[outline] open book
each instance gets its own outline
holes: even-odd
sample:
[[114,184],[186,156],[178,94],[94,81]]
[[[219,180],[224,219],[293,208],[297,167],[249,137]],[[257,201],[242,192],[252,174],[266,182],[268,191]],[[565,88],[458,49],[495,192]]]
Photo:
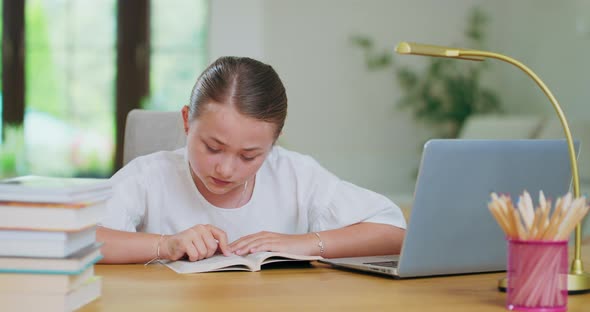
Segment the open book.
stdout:
[[319,260],[324,259],[320,256],[310,256],[296,255],[278,252],[260,252],[244,256],[240,256],[232,254],[231,256],[218,255],[205,259],[193,262],[187,261],[179,261],[169,262],[164,264],[178,273],[198,273],[216,271],[230,271],[234,270],[241,271],[257,271],[261,270],[262,266],[269,263],[289,261],[306,261]]

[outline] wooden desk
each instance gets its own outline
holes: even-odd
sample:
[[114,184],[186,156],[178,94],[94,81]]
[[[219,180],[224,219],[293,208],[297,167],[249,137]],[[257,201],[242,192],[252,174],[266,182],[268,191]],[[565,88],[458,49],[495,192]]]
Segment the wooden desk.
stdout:
[[[161,265],[96,265],[96,274],[103,276],[103,288],[101,298],[85,307],[80,311],[139,311],[143,312],[152,311],[312,311],[454,311],[504,311],[505,294],[496,291],[497,280],[506,274],[499,273],[399,280],[353,272],[337,270],[320,263],[313,263],[311,267],[269,269],[258,272],[226,272],[184,275],[178,274]],[[568,311],[590,311],[590,294],[571,295],[568,299]],[[585,246],[584,255],[585,264],[589,265],[590,246]]]

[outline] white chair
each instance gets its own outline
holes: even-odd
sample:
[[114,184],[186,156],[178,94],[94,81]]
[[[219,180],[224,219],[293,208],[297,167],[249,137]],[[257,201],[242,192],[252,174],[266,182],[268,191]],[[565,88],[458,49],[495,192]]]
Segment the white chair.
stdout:
[[476,115],[467,119],[459,136],[462,139],[527,139],[534,138],[538,133],[542,125],[545,118],[541,116],[529,115]]
[[125,129],[123,153],[123,166],[136,157],[163,150],[174,150],[184,146],[186,142],[186,136],[184,132],[181,111],[154,111],[134,109],[127,116]]

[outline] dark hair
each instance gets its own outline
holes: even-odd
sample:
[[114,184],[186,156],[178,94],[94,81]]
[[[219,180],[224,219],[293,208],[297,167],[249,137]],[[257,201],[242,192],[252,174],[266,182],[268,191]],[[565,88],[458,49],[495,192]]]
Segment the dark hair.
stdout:
[[192,90],[189,106],[189,116],[190,120],[198,119],[205,105],[212,102],[233,105],[240,114],[263,121],[273,123],[277,126],[275,136],[278,137],[284,125],[287,113],[287,98],[285,89],[278,75],[271,66],[250,58],[228,56],[219,58],[214,62],[199,76]]

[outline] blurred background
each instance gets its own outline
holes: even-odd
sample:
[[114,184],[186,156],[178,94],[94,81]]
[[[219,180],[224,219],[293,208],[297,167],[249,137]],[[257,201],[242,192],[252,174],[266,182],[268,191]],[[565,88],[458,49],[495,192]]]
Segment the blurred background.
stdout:
[[590,62],[585,58],[590,52],[590,1],[524,0],[520,1],[432,0],[240,0],[0,0],[2,11],[2,78],[0,89],[2,100],[2,144],[0,148],[1,176],[28,174],[108,177],[119,168],[125,116],[130,109],[178,110],[187,103],[193,83],[208,63],[223,55],[249,56],[271,64],[284,80],[289,100],[289,115],[280,144],[290,149],[312,155],[324,166],[344,179],[387,195],[397,201],[406,201],[413,191],[423,143],[430,138],[462,137],[466,124],[475,117],[484,115],[499,116],[497,120],[535,116],[546,122],[557,119],[550,103],[532,80],[511,65],[495,61],[473,62],[393,55],[393,47],[401,41],[486,49],[514,57],[531,67],[546,83],[560,102],[568,118],[590,121]]

